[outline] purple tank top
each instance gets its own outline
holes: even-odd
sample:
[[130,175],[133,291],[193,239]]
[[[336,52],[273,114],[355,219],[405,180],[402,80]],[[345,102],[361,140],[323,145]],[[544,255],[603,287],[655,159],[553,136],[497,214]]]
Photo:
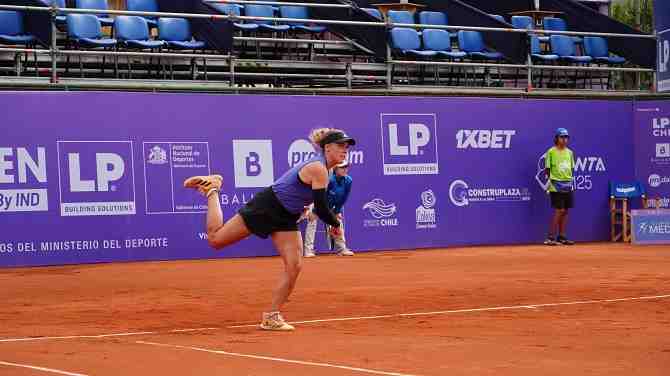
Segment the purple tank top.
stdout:
[[299,173],[305,165],[317,161],[319,161],[326,165],[325,158],[319,154],[291,168],[272,185],[272,189],[278,199],[284,208],[291,213],[298,214],[302,212],[304,207],[313,203],[313,195],[311,186],[304,183],[299,179]]

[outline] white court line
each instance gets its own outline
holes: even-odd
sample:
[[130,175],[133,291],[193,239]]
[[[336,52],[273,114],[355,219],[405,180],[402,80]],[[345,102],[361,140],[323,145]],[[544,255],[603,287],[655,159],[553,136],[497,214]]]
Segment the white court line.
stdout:
[[218,330],[222,328],[214,327],[205,327],[207,328],[203,328],[183,329],[174,329],[169,332],[176,333],[188,332],[205,331]]
[[152,334],[158,334],[158,332],[145,331],[143,332],[139,332],[117,333],[111,334],[89,335],[82,335],[60,336],[48,336],[36,337],[18,338],[0,339],[0,342],[10,342],[33,341],[45,340],[62,339],[91,339],[111,337],[117,337],[130,336]]
[[204,348],[188,346],[176,345],[142,341],[137,341],[134,343],[156,346],[190,350],[216,354],[223,355],[246,358],[279,362],[311,366],[341,369],[365,373],[390,376],[412,376],[414,375],[392,372],[382,371],[334,364],[317,362],[304,361],[281,358],[231,352],[220,350],[213,350]]
[[[528,309],[535,309],[545,307],[553,307],[586,304],[596,304],[620,302],[661,299],[670,298],[670,294],[665,295],[647,296],[623,298],[579,301],[520,305],[449,310],[428,312],[406,313],[380,315],[309,320],[290,322],[292,324],[304,324],[330,322],[364,320],[403,317],[408,317],[463,313],[509,310]],[[174,329],[166,332],[152,331],[121,333],[93,335],[48,336],[19,338],[12,338],[0,339],[0,343],[5,342],[14,342],[65,339],[89,339],[143,335],[214,330],[219,330],[224,328],[211,327],[206,328],[180,329]],[[227,329],[251,327],[257,327],[258,324],[245,324],[224,327]]]
[[[120,337],[166,333],[167,332],[151,331],[144,331],[140,332],[114,333],[110,334],[88,335],[53,336],[28,337],[24,338],[14,338],[0,339],[0,343],[5,342],[39,341],[42,340],[71,339],[95,339],[111,337]],[[218,327],[209,327],[205,328],[175,329],[168,331],[168,333],[175,333],[188,332],[205,331],[218,330],[223,329]]]
[[41,371],[53,373],[70,376],[88,376],[84,374],[70,372],[54,369],[42,367],[28,365],[24,364],[12,363],[8,362],[0,361],[0,366],[11,366],[15,367],[26,368]]
[[[555,303],[533,304],[510,306],[488,307],[483,308],[463,309],[426,312],[393,314],[370,316],[351,317],[311,320],[290,322],[290,324],[306,324],[327,322],[348,321],[365,320],[404,317],[429,316],[436,315],[460,313],[482,312],[491,311],[529,309],[535,309],[543,307],[553,307],[571,305],[606,303],[657,299],[670,298],[670,295],[662,295],[612,299],[592,300]],[[258,324],[247,324],[243,325],[227,326],[227,328],[237,328],[254,327]]]

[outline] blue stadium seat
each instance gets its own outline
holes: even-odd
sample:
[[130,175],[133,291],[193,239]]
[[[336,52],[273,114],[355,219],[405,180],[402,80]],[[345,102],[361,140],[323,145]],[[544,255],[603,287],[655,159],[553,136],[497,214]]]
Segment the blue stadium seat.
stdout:
[[515,29],[524,29],[533,30],[534,28],[534,23],[533,19],[529,16],[512,16],[511,19],[511,23]]
[[[251,17],[274,17],[274,7],[267,5],[245,5],[245,15]],[[286,32],[290,30],[291,26],[282,24],[274,24],[274,22],[269,20],[253,20],[248,22],[256,24],[262,29],[274,32]]]
[[21,13],[14,11],[0,10],[0,43],[11,45],[33,45],[35,41],[35,36],[26,33],[24,27],[23,16]]
[[[626,63],[626,59],[619,56],[610,54],[608,44],[606,39],[599,37],[584,37],[584,46],[586,54],[592,57],[595,63],[599,64],[614,65],[622,65]],[[612,72],[608,70],[607,79],[607,83],[603,85],[603,75],[598,75],[601,88],[603,87],[610,88]],[[592,81],[590,86],[593,86]]]
[[553,62],[559,60],[559,56],[555,54],[543,54],[541,49],[539,37],[532,35],[530,36],[531,48],[531,56],[534,60],[538,60],[546,62]]
[[610,55],[609,49],[608,45],[607,40],[601,37],[584,37],[584,43],[585,51],[587,55],[592,57],[596,63],[600,63],[612,65],[620,65],[625,63],[626,59],[622,57],[614,55]]
[[[147,21],[143,17],[135,16],[118,16],[115,20],[114,28],[116,29],[116,36],[118,40],[118,44],[128,49],[145,50],[159,50],[167,44],[161,40],[151,40],[150,33]],[[131,60],[129,56],[127,60],[128,68],[128,74],[130,77],[132,73]],[[152,58],[150,58],[147,72],[149,75]],[[158,59],[160,65],[160,56]]]
[[128,48],[139,49],[158,49],[164,46],[165,42],[161,40],[151,40],[147,21],[143,17],[135,16],[118,16],[115,21],[116,36],[117,36],[119,42]]
[[[69,14],[66,18],[68,37],[68,46],[73,45],[77,47],[111,49],[117,46],[117,39],[107,38],[103,36],[101,24],[98,18],[92,14]],[[79,59],[80,73],[83,78],[84,75],[82,58],[80,54]],[[102,71],[104,74],[106,56],[102,55]],[[69,70],[70,54],[67,57],[67,69]]]
[[[448,26],[448,16],[445,12],[424,11],[419,13],[419,23],[422,24],[437,25],[441,25]],[[454,32],[449,32],[450,37],[456,37],[458,33]]]
[[425,29],[422,34],[423,44],[425,50],[436,51],[438,56],[442,57],[446,57],[450,59],[461,59],[468,55],[462,51],[452,51],[451,46],[451,40],[449,34],[446,30],[430,29]]
[[494,14],[488,14],[492,17],[501,22],[507,22],[503,16],[502,15]]
[[[279,6],[281,18],[308,19],[310,18],[307,8],[302,6]],[[319,25],[306,25],[300,22],[288,22],[292,30],[297,30],[306,32],[316,34],[322,33],[326,31],[326,27]]]
[[[209,3],[207,3],[221,13],[234,16],[241,16],[241,11],[244,7],[238,4]],[[233,24],[236,29],[245,32],[250,32],[255,31],[259,29],[259,25],[255,23],[248,23],[234,22]]]
[[[544,30],[553,31],[568,31],[567,24],[562,18],[550,17],[545,17],[543,20],[543,26]],[[582,43],[582,37],[571,37],[575,43]],[[545,42],[549,41],[549,37],[540,37],[541,41]]]
[[577,64],[586,64],[590,63],[594,59],[590,56],[577,56],[576,52],[575,45],[573,38],[568,36],[562,35],[553,35],[550,37],[551,49],[552,53],[558,55],[560,59],[569,62]]
[[[410,55],[418,58],[429,59],[438,55],[438,51],[424,50],[421,49],[421,40],[418,31],[412,28],[394,27],[396,28],[391,29],[391,45],[394,50],[404,56]],[[419,70],[421,77],[421,81],[423,81],[425,66],[419,66],[418,70]],[[407,81],[409,84],[410,80],[410,69],[409,65],[406,65]],[[435,75],[437,79],[439,67],[436,67],[436,71]]]
[[551,17],[545,17],[543,20],[543,26],[545,30],[556,31],[566,31],[567,29],[567,25],[565,21],[561,18]]
[[[162,17],[158,19],[158,39],[165,41],[169,48],[179,50],[204,50],[206,46],[206,42],[194,40],[190,27],[190,23],[187,19],[179,18],[168,18]],[[197,79],[196,70],[196,58],[191,58],[191,75],[193,79]],[[203,57],[203,64],[205,71],[205,79],[207,79],[207,68],[206,59]],[[173,79],[173,63],[170,59],[170,75]]]
[[[560,61],[562,61],[578,65],[587,65],[593,61],[592,56],[577,56],[575,47],[575,43],[572,37],[563,35],[551,35],[550,40],[551,49],[552,53],[558,55]],[[573,78],[575,87],[576,87],[579,74],[579,70],[575,70],[575,74]],[[586,86],[587,77],[590,77],[590,72],[586,72],[584,76],[584,89]],[[566,80],[567,82],[567,72],[565,72]]]
[[[94,9],[107,10],[109,9],[107,0],[76,0],[76,8],[85,9]],[[100,21],[102,26],[114,26],[114,19],[107,14],[98,14],[96,15]]]
[[191,32],[189,20],[181,18],[169,18],[161,17],[158,21],[158,28],[159,32],[158,36],[159,40],[165,41],[168,47],[173,49],[190,50],[204,49],[206,45],[205,42],[194,40]]
[[415,24],[414,15],[408,11],[396,11],[390,10],[387,14],[388,18],[392,23],[411,24]]
[[[127,4],[127,10],[131,11],[154,12],[158,12],[159,10],[156,0],[126,0]],[[141,16],[146,19],[149,27],[153,28],[157,27],[157,22],[156,17],[150,16]]]
[[66,18],[69,41],[80,47],[89,48],[107,48],[116,46],[116,39],[102,37],[103,35],[100,21],[95,15],[89,14],[69,14]]
[[[34,47],[36,43],[36,38],[32,35],[25,32],[23,19],[23,15],[20,12],[0,10],[0,44],[4,44],[16,46]],[[34,54],[35,70],[35,74],[39,76],[39,71],[37,68],[37,53]],[[28,57],[28,53],[24,53],[26,63],[27,63]],[[17,76],[21,73],[17,66],[16,72]],[[17,52],[16,57],[20,56]]]
[[379,20],[382,20],[383,18],[381,13],[378,9],[372,8],[361,8],[361,10],[362,10],[371,16]]
[[[458,38],[460,50],[466,52],[468,57],[472,60],[497,61],[501,61],[504,59],[504,55],[498,52],[487,51],[481,33],[477,31],[458,31]],[[488,73],[490,68],[484,68],[485,73],[482,77],[482,84],[484,84],[489,76]],[[498,75],[498,81],[499,85],[502,85],[501,69],[497,69]],[[473,83],[476,78],[476,67],[473,67]],[[466,85],[468,80],[466,71]]]
[[504,57],[500,52],[491,52],[487,51],[482,37],[481,33],[477,31],[459,31],[458,36],[460,50],[466,52],[469,58],[498,61],[503,59]]
[[[539,38],[535,35],[530,35],[530,47],[531,57],[534,62],[538,62],[542,64],[552,64],[556,62],[560,59],[558,55],[554,54],[543,54],[542,51]],[[539,87],[543,87],[544,75],[544,70],[540,68]],[[549,85],[553,82],[555,74],[554,70],[551,70],[550,74],[550,78]],[[515,80],[515,87],[518,80],[518,75],[520,70],[517,68],[517,77]]]
[[391,30],[391,35],[392,47],[404,55],[412,55],[420,57],[433,57],[437,55],[437,51],[421,50],[421,42],[419,34],[415,29],[396,27]]
[[[462,51],[453,51],[451,47],[451,40],[450,33],[445,30],[435,29],[427,29],[423,31],[422,36],[424,48],[426,50],[437,51],[437,57],[447,58],[450,61],[462,59],[468,55]],[[437,83],[441,83],[440,76],[440,65],[435,65],[435,78]],[[453,66],[449,66],[449,85],[452,81]],[[457,67],[458,72],[462,71],[462,67]],[[460,82],[460,76],[459,74],[457,84]]]
[[446,14],[441,12],[427,11],[423,11],[419,13],[419,24],[442,25],[448,25],[448,20]]

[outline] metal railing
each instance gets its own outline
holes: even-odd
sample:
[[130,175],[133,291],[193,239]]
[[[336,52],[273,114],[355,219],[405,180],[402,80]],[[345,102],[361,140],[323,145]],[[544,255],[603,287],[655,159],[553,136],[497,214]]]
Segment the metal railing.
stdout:
[[283,6],[299,6],[315,8],[340,8],[351,9],[356,8],[352,5],[346,4],[334,4],[312,3],[290,2],[262,1],[240,0],[205,0],[204,3],[221,3],[228,4],[251,5],[260,5]]
[[[228,62],[229,72],[223,74],[229,76],[230,86],[235,85],[235,76],[256,75],[252,73],[235,73],[236,57],[231,54],[207,54],[160,52],[146,52],[83,50],[63,50],[58,47],[56,41],[57,30],[55,16],[61,14],[99,14],[141,16],[148,17],[174,17],[196,19],[243,21],[270,21],[279,23],[381,27],[387,30],[396,27],[403,27],[419,29],[433,29],[516,33],[531,35],[543,34],[549,35],[588,36],[640,39],[657,39],[657,35],[565,31],[533,30],[524,29],[447,25],[415,24],[394,23],[390,21],[358,21],[315,19],[300,19],[292,18],[239,16],[227,14],[205,14],[88,9],[28,6],[0,5],[0,9],[33,12],[49,12],[51,16],[51,24],[52,42],[48,49],[20,48],[0,48],[0,52],[29,53],[49,55],[51,59],[51,83],[57,82],[57,57],[70,55],[91,56],[136,57],[181,58],[221,60]],[[490,63],[481,63],[470,61],[453,62],[439,61],[415,61],[393,59],[392,49],[387,44],[386,69],[386,80],[387,90],[392,88],[394,66],[430,66],[465,67],[489,69],[494,68],[526,69],[529,88],[533,84],[533,70],[547,70],[585,72],[623,72],[650,73],[655,76],[655,69],[624,67],[588,66],[535,65],[529,53],[526,64]],[[303,44],[312,45],[316,44],[347,45],[357,47],[363,47],[354,41],[345,41],[281,38],[233,37],[235,41],[243,41]],[[355,8],[347,4],[298,3],[267,1],[233,0],[207,0],[208,3],[249,4],[280,6],[290,5],[326,8]],[[351,66],[346,64],[347,75],[311,75],[315,77],[325,76],[339,78],[344,77],[347,81],[347,87],[351,87],[355,75],[350,72]],[[293,74],[293,76],[307,78],[310,74]],[[266,73],[258,73],[259,77]]]

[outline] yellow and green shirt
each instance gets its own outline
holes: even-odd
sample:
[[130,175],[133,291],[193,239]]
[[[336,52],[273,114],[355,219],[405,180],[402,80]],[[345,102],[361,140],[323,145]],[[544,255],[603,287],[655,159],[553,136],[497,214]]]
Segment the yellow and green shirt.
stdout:
[[[545,168],[549,169],[549,175],[550,181],[569,182],[573,181],[573,172],[575,164],[573,152],[568,148],[560,149],[556,147],[552,147],[547,151],[545,159]],[[556,192],[556,189],[553,184],[549,184],[549,192]]]

